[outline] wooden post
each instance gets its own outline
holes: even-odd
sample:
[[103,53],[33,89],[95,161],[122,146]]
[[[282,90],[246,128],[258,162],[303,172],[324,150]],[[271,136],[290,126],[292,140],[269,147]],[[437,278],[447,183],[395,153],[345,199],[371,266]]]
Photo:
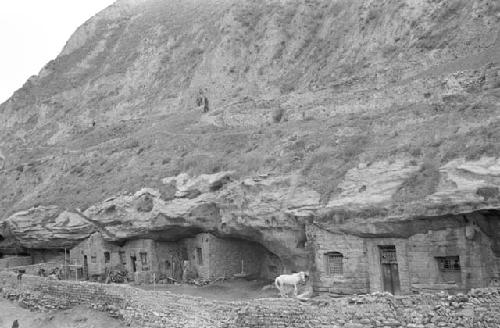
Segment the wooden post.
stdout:
[[157,273],[153,272],[153,284],[154,290],[155,292],[156,280],[156,274]]
[[64,261],[63,265],[64,275],[65,279],[67,279],[66,266],[66,248],[64,248]]

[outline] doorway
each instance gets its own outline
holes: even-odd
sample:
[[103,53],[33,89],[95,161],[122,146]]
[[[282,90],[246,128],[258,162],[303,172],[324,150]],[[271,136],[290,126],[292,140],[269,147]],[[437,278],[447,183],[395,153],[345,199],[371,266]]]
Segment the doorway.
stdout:
[[88,259],[87,255],[84,255],[83,267],[83,271],[82,273],[85,280],[88,280]]
[[165,266],[165,270],[164,271],[168,278],[169,277],[173,277],[173,274],[172,265],[171,261],[167,260],[165,260],[164,265]]
[[132,272],[136,272],[137,270],[136,265],[136,261],[137,259],[135,255],[131,255],[130,258],[131,262]]
[[382,277],[383,289],[388,292],[394,295],[400,293],[400,286],[397,257],[395,245],[388,245],[386,246],[379,246],[380,252],[380,260],[382,273]]

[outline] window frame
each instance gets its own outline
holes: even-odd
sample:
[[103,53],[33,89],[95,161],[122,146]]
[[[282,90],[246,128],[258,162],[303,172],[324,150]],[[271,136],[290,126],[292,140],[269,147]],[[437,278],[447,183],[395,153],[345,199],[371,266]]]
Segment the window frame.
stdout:
[[325,265],[325,270],[327,275],[332,277],[337,276],[343,276],[344,274],[344,256],[342,253],[338,252],[326,252],[328,253],[324,253]]
[[437,262],[438,270],[441,272],[461,272],[462,267],[461,266],[460,261],[460,257],[458,256],[437,256],[439,257],[435,257],[435,258]]

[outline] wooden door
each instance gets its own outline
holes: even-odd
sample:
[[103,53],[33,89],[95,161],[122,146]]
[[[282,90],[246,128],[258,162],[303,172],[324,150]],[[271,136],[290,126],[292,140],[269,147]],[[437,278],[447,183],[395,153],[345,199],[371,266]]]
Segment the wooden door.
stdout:
[[398,294],[400,291],[400,285],[398,267],[396,252],[395,246],[384,246],[380,248],[380,255],[382,275],[383,289],[388,292],[392,294]]

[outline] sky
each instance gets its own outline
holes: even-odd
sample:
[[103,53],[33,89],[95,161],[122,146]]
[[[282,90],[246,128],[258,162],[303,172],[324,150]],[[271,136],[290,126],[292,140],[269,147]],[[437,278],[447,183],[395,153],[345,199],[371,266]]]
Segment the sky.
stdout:
[[0,42],[1,46],[0,57],[0,103],[6,101],[13,93],[23,85],[30,76],[38,74],[43,66],[58,55],[74,31],[87,20],[98,12],[114,2],[114,0],[1,0],[0,5]]

